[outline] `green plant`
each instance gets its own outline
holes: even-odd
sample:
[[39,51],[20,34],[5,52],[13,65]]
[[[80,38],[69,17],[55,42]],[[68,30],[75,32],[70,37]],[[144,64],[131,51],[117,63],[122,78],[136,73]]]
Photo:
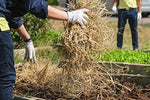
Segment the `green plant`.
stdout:
[[[23,22],[25,26],[25,27],[30,35],[31,35],[33,41],[38,40],[39,40],[38,36],[39,37],[47,32],[48,29],[50,29],[50,26],[47,19],[45,20],[37,18],[35,16],[28,13],[23,17]],[[14,42],[15,48],[15,49],[22,48],[22,47],[24,44],[22,40],[22,39],[15,30],[11,29],[12,38]],[[59,1],[60,0],[45,0],[51,5],[58,5]]]
[[[61,31],[59,31],[49,30],[49,31],[39,37],[42,39],[42,38],[48,40],[50,40],[52,44],[58,44],[56,43],[60,42],[61,38],[61,33],[60,35]],[[43,41],[44,41],[45,40],[43,40]]]
[[37,49],[36,56],[38,59],[44,59],[42,58],[48,59],[49,59],[49,60],[53,65],[58,64],[59,60],[64,58],[62,54],[61,56],[58,52],[60,51],[56,51],[58,50],[51,47],[46,47],[48,48],[42,48],[38,50]]
[[130,74],[133,74],[134,72],[134,70],[131,70],[126,73]]
[[[26,29],[32,38],[33,41],[40,39],[38,38],[40,34],[41,35],[42,33],[42,36],[44,32],[45,34],[49,28],[50,29],[49,25],[48,20],[45,20],[37,18],[34,16],[28,13],[29,14],[26,14],[23,18],[23,22],[25,26]],[[12,39],[13,39],[15,45],[15,49],[20,48],[22,47],[24,43],[23,43],[22,39],[15,30],[11,30],[12,35]]]
[[12,41],[13,39],[14,45],[14,49],[16,49],[21,48],[24,44],[21,37],[19,35],[15,30],[11,29]]
[[131,63],[146,64],[150,64],[150,53],[145,53],[141,51],[137,51],[125,50],[112,50],[106,51],[105,49],[102,53],[102,55],[100,59],[103,61],[107,61],[118,62],[124,62]]
[[146,67],[147,68],[144,68],[146,76],[148,74],[150,74],[150,67]]
[[16,55],[15,54],[14,59],[15,64],[21,63],[25,61],[18,55]]
[[38,37],[35,37],[42,33],[46,33],[47,31],[48,28],[49,30],[49,25],[48,20],[45,20],[37,18],[34,16],[28,13],[29,14],[26,14],[23,18],[23,22],[25,26],[25,27],[31,36],[32,36],[33,40],[34,40]]
[[51,5],[58,5],[59,1],[60,0],[45,0]]
[[150,49],[150,44],[146,43],[145,46],[144,50],[145,49]]

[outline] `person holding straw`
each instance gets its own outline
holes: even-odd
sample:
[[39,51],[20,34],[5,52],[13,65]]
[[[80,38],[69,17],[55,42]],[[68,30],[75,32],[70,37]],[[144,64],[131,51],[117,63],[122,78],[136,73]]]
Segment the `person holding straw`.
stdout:
[[54,8],[49,5],[48,4],[46,1],[42,0],[1,0],[0,3],[0,100],[13,100],[13,86],[15,82],[16,73],[15,70],[14,65],[13,48],[13,44],[10,32],[10,28],[12,28],[16,29],[16,30],[24,40],[26,43],[26,48],[28,49],[28,53],[27,57],[28,59],[33,58],[31,57],[35,55],[30,51],[35,47],[33,47],[32,40],[30,36],[26,30],[21,20],[24,15],[29,12],[37,17],[42,19],[49,18],[67,21],[70,22],[78,23],[80,24],[82,28],[84,28],[86,23],[87,23],[86,19],[88,19],[87,13],[86,15],[85,12],[88,12],[88,9],[81,9],[69,12],[62,11]]

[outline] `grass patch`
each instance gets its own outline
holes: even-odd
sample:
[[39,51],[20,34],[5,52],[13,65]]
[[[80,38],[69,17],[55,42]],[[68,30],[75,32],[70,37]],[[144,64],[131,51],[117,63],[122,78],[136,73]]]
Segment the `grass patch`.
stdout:
[[21,55],[18,54],[14,56],[14,60],[15,64],[22,63],[24,62],[23,58],[19,56]]
[[58,50],[51,47],[43,47],[45,48],[38,49],[36,53],[36,57],[39,59],[44,59],[42,58],[49,60],[50,61],[52,65],[58,64],[60,60],[64,59],[65,58],[61,55],[60,54]]

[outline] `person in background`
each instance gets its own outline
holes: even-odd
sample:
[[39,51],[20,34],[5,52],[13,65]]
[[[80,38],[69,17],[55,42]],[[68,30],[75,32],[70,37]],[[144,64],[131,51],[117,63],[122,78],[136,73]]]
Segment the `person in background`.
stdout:
[[[142,17],[141,12],[141,0],[114,0],[114,3],[112,9],[117,15],[118,13],[118,26],[117,41],[117,47],[118,49],[122,49],[123,39],[123,35],[124,29],[128,18],[128,21],[129,23],[132,36],[132,42],[133,50],[138,50],[139,46],[138,45],[138,36],[137,27],[138,23],[137,19],[141,20]],[[118,10],[117,8],[118,6]]]
[[85,12],[88,12],[88,9],[81,9],[69,12],[62,11],[54,8],[49,5],[48,4],[46,1],[42,0],[1,0],[0,3],[0,100],[13,100],[13,86],[15,82],[16,73],[15,70],[14,65],[13,48],[13,44],[10,32],[10,28],[12,28],[16,29],[16,30],[24,40],[26,43],[27,53],[28,53],[25,57],[26,59],[30,58],[32,59],[35,54],[31,52],[33,51],[30,50],[34,49],[32,41],[30,36],[26,30],[21,20],[24,15],[28,12],[36,16],[37,17],[42,19],[49,18],[71,22],[78,23],[80,24],[82,28],[84,28],[86,23],[87,23],[86,19],[88,19],[87,13],[86,15]]

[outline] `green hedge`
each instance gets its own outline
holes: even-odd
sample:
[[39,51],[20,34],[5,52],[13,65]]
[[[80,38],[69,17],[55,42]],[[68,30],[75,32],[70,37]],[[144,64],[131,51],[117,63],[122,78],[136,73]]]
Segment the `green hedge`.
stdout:
[[[29,14],[26,14],[23,18],[23,22],[26,29],[32,38],[33,41],[37,40],[42,34],[43,36],[45,32],[46,35],[47,30],[50,29],[50,24],[49,26],[48,20],[45,20],[37,18],[35,16],[28,13]],[[16,31],[12,30],[11,29],[12,33],[11,31],[12,35],[12,38],[14,42],[15,46],[15,48],[21,48],[24,43],[23,43],[22,39],[18,34]]]
[[[28,13],[29,14],[26,14],[23,18],[23,22],[25,26],[26,29],[32,38],[33,41],[37,41],[41,39],[44,40],[45,40],[47,39],[43,39],[41,38],[45,38],[49,39],[53,37],[52,42],[55,42],[55,44],[58,38],[56,34],[60,33],[59,32],[51,31],[51,28],[47,19],[45,20],[37,18],[35,16]],[[23,48],[22,47],[24,44],[22,39],[15,30],[11,30],[12,36],[13,42],[14,40],[15,49],[19,48]],[[58,5],[59,1],[60,0],[45,0],[51,5]],[[49,36],[48,37],[47,32],[48,34],[52,33],[55,35],[51,35]],[[36,45],[35,42],[34,45]],[[55,38],[56,36],[56,40]]]

